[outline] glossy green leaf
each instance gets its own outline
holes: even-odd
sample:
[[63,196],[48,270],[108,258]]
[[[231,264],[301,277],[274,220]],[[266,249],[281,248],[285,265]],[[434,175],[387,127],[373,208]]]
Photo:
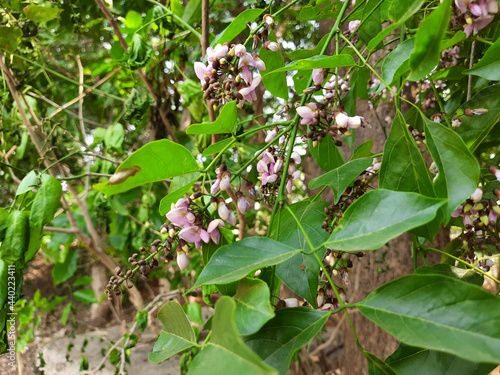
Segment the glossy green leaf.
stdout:
[[381,18],[380,5],[386,0],[374,0],[367,2],[363,9],[362,23],[357,30],[359,38],[365,43],[367,43],[378,34],[381,30],[382,22]]
[[3,309],[4,303],[5,303],[7,299],[8,285],[8,262],[4,262],[1,258],[0,260],[0,311],[2,307]]
[[[314,255],[308,254],[300,253],[276,266],[276,274],[293,292],[304,298],[314,307],[316,306],[316,297],[318,288],[319,266]],[[289,207],[300,222],[311,241],[314,247],[320,246],[330,235],[320,227],[326,217],[324,210],[329,204],[326,202],[312,202],[308,200],[290,205]],[[307,243],[305,238],[297,223],[288,210],[282,210],[279,216],[274,222],[270,237],[294,248],[310,251],[310,247]],[[324,254],[325,250],[318,250],[318,255],[322,258]]]
[[363,351],[363,354],[367,360],[368,375],[398,375],[392,367],[376,356],[372,353],[367,351]]
[[296,255],[300,250],[293,248],[281,243],[268,238],[254,237],[249,237],[237,242],[223,246],[216,251],[200,274],[196,283],[193,288],[206,284],[226,284],[241,279],[251,272],[263,267],[275,265],[280,263]]
[[183,146],[169,140],[163,139],[146,144],[131,155],[118,167],[114,175],[110,179],[112,183],[108,182],[93,185],[93,188],[104,193],[108,196],[132,189],[138,186],[148,183],[167,179],[186,174],[199,171],[199,167],[195,159],[189,151]]
[[448,221],[454,209],[473,193],[477,187],[479,182],[480,170],[477,159],[472,155],[460,137],[453,131],[442,124],[437,123],[425,118],[425,132],[427,144],[431,155],[438,168],[438,176],[434,184],[434,190],[437,197],[448,198],[448,204],[445,210],[445,224]]
[[396,350],[396,351],[385,360],[399,375],[440,375],[444,374],[457,375],[488,375],[496,366],[496,364],[474,363],[447,353],[422,348],[414,347],[401,343]]
[[280,374],[287,374],[291,361],[296,351],[306,344],[322,329],[330,313],[303,307],[297,307],[295,308],[284,308],[276,311],[276,316],[263,326],[259,332],[244,339],[247,345],[261,357],[265,362],[278,370]]
[[217,36],[211,44],[213,47],[219,43],[230,42],[243,31],[247,28],[246,23],[254,21],[258,17],[264,12],[264,9],[246,9],[237,16],[222,33]]
[[27,251],[29,243],[29,211],[12,211],[7,219],[7,229],[0,250],[0,259],[12,263],[21,259],[24,260],[24,253]]
[[82,289],[74,292],[73,291],[73,296],[75,300],[85,303],[90,304],[97,303],[98,301],[92,289]]
[[40,248],[40,244],[43,228],[44,225],[50,223],[53,219],[56,212],[60,206],[60,201],[62,194],[62,186],[60,181],[53,177],[45,173],[41,178],[41,185],[36,194],[30,212],[30,239],[29,248],[25,258],[26,261],[30,260]]
[[296,60],[285,66],[268,73],[264,76],[276,73],[281,72],[296,70],[304,70],[326,68],[332,68],[346,66],[350,66],[354,65],[354,61],[351,55],[343,55],[327,56],[319,55],[321,56],[316,56],[306,59]]
[[191,188],[201,175],[199,172],[194,172],[176,177],[172,178],[172,182],[169,188],[169,194],[163,198],[160,202],[159,211],[162,216],[169,212],[171,208],[171,204],[176,202],[176,201],[184,196]]
[[31,4],[22,9],[25,15],[28,19],[38,23],[41,22],[46,22],[51,20],[57,17],[61,11],[58,7],[47,6],[41,5]]
[[149,362],[157,363],[161,362],[180,352],[185,350],[197,344],[194,332],[188,319],[181,306],[175,301],[168,301],[158,312],[158,318],[163,325],[163,329],[155,344],[152,352],[148,353]]
[[464,104],[460,106],[457,115],[468,108],[474,109],[483,108],[488,110],[488,113],[478,116],[467,117],[467,116],[462,117],[463,123],[456,131],[461,137],[467,146],[471,151],[475,151],[497,123],[500,118],[500,85],[496,85],[490,86],[480,91]]
[[441,4],[426,18],[420,24],[418,28],[415,40],[415,49],[410,56],[410,62],[411,72],[409,79],[413,81],[417,81],[424,78],[428,74],[438,65],[440,57],[440,44],[445,31],[448,27],[452,9],[451,4],[451,0],[443,0]]
[[391,129],[384,147],[379,186],[384,189],[402,191],[416,192],[426,196],[434,196],[431,178],[421,153],[408,129],[404,118],[401,113],[397,110]]
[[275,97],[279,97],[287,101],[289,96],[287,81],[287,72],[281,72],[276,74],[268,75],[270,73],[285,66],[284,58],[280,50],[275,52],[261,48],[259,52],[259,56],[264,62],[266,66],[266,70],[267,74],[263,77],[263,83],[265,88]]
[[236,293],[233,297],[236,302],[236,306],[235,321],[238,332],[242,335],[249,335],[255,333],[269,320],[274,317],[274,310],[270,303],[270,293],[269,288],[265,282],[258,279],[244,278],[239,283]]
[[240,337],[235,324],[236,303],[231,297],[223,296],[217,301],[212,323],[212,336],[210,340],[199,354],[194,359],[189,368],[188,375],[214,375],[227,374],[250,375],[265,375],[276,374],[275,370],[261,360],[257,354],[247,347]]
[[415,44],[415,39],[408,39],[403,42],[399,44],[396,48],[389,53],[383,61],[381,68],[382,77],[389,85],[400,77],[407,71],[410,69],[409,63],[410,53],[414,50]]
[[432,350],[442,351],[472,361],[498,364],[500,349],[500,298],[474,285],[441,275],[408,275],[381,286],[362,301],[356,304],[362,314],[399,340],[409,345],[428,348]]
[[93,279],[92,277],[88,276],[82,276],[78,278],[73,282],[73,286],[77,286],[90,285]]
[[493,80],[497,81],[500,80],[500,38],[497,38],[494,44],[489,47],[484,55],[478,63],[470,69],[462,72],[464,74],[469,74],[478,76],[484,78],[488,80]]
[[323,0],[311,0],[308,5],[304,6],[300,11],[299,18],[306,20],[312,20],[316,21],[326,19],[336,18],[339,10],[342,5],[339,1]]
[[455,33],[454,33],[453,37],[449,39],[445,39],[441,40],[440,48],[440,52],[451,47],[461,42],[467,38],[467,35],[461,30]]
[[323,171],[327,172],[344,164],[344,160],[339,150],[331,138],[332,137],[327,136],[314,148],[311,141],[308,141],[309,147],[311,154],[318,165]]
[[228,145],[235,142],[234,138],[226,138],[216,143],[211,145],[204,150],[202,154],[202,155],[206,157],[220,152],[225,149]]
[[362,196],[347,209],[337,228],[324,245],[335,250],[357,251],[362,250],[374,250],[379,248],[387,242],[409,230],[420,226],[432,220],[436,215],[438,209],[445,204],[447,200],[426,197],[417,193],[391,191],[380,189],[370,191]]
[[371,157],[372,155],[371,149],[373,148],[373,144],[374,144],[373,140],[369,140],[365,142],[356,147],[353,152],[351,159],[352,160],[368,157]]
[[367,45],[367,47],[370,51],[373,50],[378,47],[388,35],[396,29],[401,26],[402,22],[400,23],[396,23],[387,27],[379,32],[375,37],[371,39]]
[[455,267],[449,264],[440,263],[430,266],[423,266],[416,269],[414,273],[421,274],[439,274],[447,276],[454,277],[460,280],[471,283],[475,285],[482,286],[484,281],[483,277],[475,271],[471,269],[467,269]]
[[232,101],[224,105],[219,115],[215,121],[210,123],[206,123],[194,124],[188,127],[186,131],[187,134],[213,134],[234,133],[236,129],[237,117],[237,111],[236,102]]
[[339,167],[311,180],[309,184],[309,189],[315,189],[322,186],[330,186],[334,194],[335,202],[336,204],[338,202],[342,194],[347,187],[354,182],[359,175],[369,167],[372,165],[373,158],[369,157],[364,157],[366,158],[354,159],[344,164]]
[[78,262],[79,258],[79,252],[76,250],[70,251],[63,263],[56,263],[52,269],[52,275],[55,286],[67,280],[74,275],[77,269]]
[[389,9],[389,16],[392,21],[396,23],[399,22],[403,22],[406,20],[418,11],[424,2],[424,0],[392,0]]
[[25,193],[37,188],[37,187],[40,183],[40,178],[36,171],[32,170],[22,179],[16,191],[16,196],[18,196]]

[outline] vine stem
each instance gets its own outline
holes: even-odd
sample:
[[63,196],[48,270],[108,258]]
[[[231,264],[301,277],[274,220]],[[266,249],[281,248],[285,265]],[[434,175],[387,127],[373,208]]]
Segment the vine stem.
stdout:
[[[298,131],[300,117],[297,113],[293,119],[294,123],[292,132],[288,140],[289,144],[288,151],[284,165],[282,178],[281,180],[277,198],[274,205],[269,224],[269,228],[272,228],[273,221],[279,206],[283,204],[283,197],[286,184],[286,179],[288,174],[288,170],[296,136]],[[343,5],[333,27],[332,28],[321,50],[319,55],[323,55],[327,49],[331,41],[336,33],[339,33],[339,27],[343,16],[350,2],[346,1]],[[302,97],[300,105],[303,106],[308,96],[306,95]],[[311,86],[312,80],[312,76],[311,76],[306,87]],[[268,237],[270,233],[269,229],[268,230]]]
[[305,231],[302,225],[292,210],[287,205],[286,208],[292,217],[293,217],[307,242],[310,248],[312,253],[316,259],[320,268],[323,269],[323,272],[326,276],[332,288],[341,307],[340,311],[341,310],[345,310],[345,313],[352,330],[356,344],[360,347],[356,331],[353,324],[349,314],[346,309],[346,305],[341,298],[336,286],[333,282],[330,275],[324,268],[323,263],[316,251],[323,246],[315,248],[312,243],[309,237]]
[[497,279],[471,264],[461,259],[441,250],[429,247],[423,246],[422,245],[421,249],[429,251],[434,251],[451,258],[471,268],[485,276],[489,278],[498,284],[500,284],[500,280]]

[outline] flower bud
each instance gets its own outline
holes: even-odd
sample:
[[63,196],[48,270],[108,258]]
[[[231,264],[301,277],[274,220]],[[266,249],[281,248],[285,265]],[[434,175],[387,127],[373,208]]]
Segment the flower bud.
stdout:
[[298,305],[298,299],[296,298],[288,298],[284,300],[285,302],[286,307],[297,307]]
[[341,112],[339,112],[335,117],[335,121],[339,127],[346,128],[348,124],[348,121],[349,117],[343,113]]
[[360,116],[355,116],[353,117],[348,117],[347,124],[349,128],[355,129],[360,127],[363,123],[364,118]]
[[224,172],[224,174],[222,176],[220,183],[220,188],[222,191],[226,191],[230,189],[231,189],[231,173],[229,172]]
[[457,128],[461,126],[463,122],[461,118],[459,117],[453,117],[451,121],[451,123],[452,127],[456,129]]
[[275,25],[274,24],[274,19],[272,15],[271,14],[267,14],[263,16],[263,21],[269,26]]
[[166,227],[162,227],[160,231],[161,234],[166,234],[168,233],[168,229]]
[[476,203],[477,203],[482,199],[484,190],[482,187],[478,187],[475,191],[470,197],[473,202]]
[[291,157],[295,162],[296,164],[300,164],[301,162],[301,158],[299,154],[295,151],[294,151],[291,156]]
[[224,201],[220,202],[219,201],[218,209],[218,213],[221,219],[225,221],[227,221],[229,216],[229,211]]
[[231,209],[229,212],[227,220],[226,220],[228,224],[232,226],[236,226],[237,222],[237,220],[234,211]]
[[276,137],[278,133],[279,129],[280,128],[276,127],[274,129],[268,132],[266,138],[265,137],[265,142],[268,143],[274,140]]
[[190,262],[190,261],[186,253],[182,250],[179,251],[179,248],[177,251],[177,260],[176,258],[179,267],[182,271],[186,269],[189,266]]

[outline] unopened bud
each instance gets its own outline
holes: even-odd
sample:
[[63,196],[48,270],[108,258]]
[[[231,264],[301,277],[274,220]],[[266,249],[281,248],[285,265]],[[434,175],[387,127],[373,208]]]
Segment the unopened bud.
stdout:
[[263,19],[265,23],[269,26],[272,26],[274,23],[274,19],[272,15],[268,14],[267,14],[263,16]]
[[457,128],[461,126],[463,122],[461,118],[459,117],[454,117],[453,119],[452,117],[451,123],[452,127],[456,129]]
[[161,234],[166,234],[168,233],[168,229],[166,227],[162,227],[160,231]]

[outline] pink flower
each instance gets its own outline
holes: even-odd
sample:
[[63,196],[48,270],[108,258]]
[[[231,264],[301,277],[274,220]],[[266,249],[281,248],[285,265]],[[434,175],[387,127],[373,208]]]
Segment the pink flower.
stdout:
[[212,63],[214,59],[220,59],[226,56],[227,52],[229,51],[229,47],[225,45],[217,44],[215,48],[209,47],[207,49],[207,53],[208,61]]
[[213,68],[211,64],[210,63],[207,67],[206,65],[200,62],[195,62],[194,65],[194,69],[197,76],[200,80],[202,84],[205,83],[205,77],[211,77]]
[[489,223],[495,224],[497,220],[498,216],[496,212],[492,210],[490,210],[488,218]]
[[166,214],[167,219],[174,224],[180,227],[183,227],[189,225],[189,221],[186,218],[187,213],[188,215],[188,211],[187,207],[180,207],[182,208],[177,208],[170,211]]
[[354,21],[350,21],[348,26],[349,30],[350,33],[353,34],[359,26],[361,22],[360,20],[356,20]]
[[244,65],[242,69],[242,76],[246,84],[250,85],[252,82],[253,78],[252,73],[249,67],[249,66]]
[[327,73],[325,69],[313,69],[312,72],[312,76],[314,84],[315,85],[321,85],[325,79],[326,77],[326,73]]
[[270,174],[267,178],[267,183],[272,183],[276,181],[278,177],[278,175],[273,173],[274,174]]
[[464,206],[460,205],[452,212],[451,217],[455,217],[454,218],[461,216],[460,215],[463,211],[463,207]]
[[197,242],[201,240],[200,233],[199,234],[200,228],[197,226],[188,226],[184,228],[179,232],[179,237],[183,239],[188,242]]
[[266,172],[264,172],[261,178],[260,178],[262,183],[260,184],[263,186],[265,186],[266,185],[268,181],[267,182],[269,174]]
[[292,180],[294,181],[299,179],[301,174],[302,173],[298,170],[294,172],[293,172],[292,176]]
[[296,109],[296,110],[300,117],[302,117],[301,124],[306,124],[311,122],[315,116],[316,105],[313,103],[309,103],[305,106],[301,106],[297,108]]
[[273,141],[276,137],[278,133],[279,130],[276,126],[274,129],[268,132],[266,137],[265,140],[266,143]]
[[269,172],[268,167],[268,165],[263,161],[265,160],[260,160],[257,164],[257,170],[259,173],[268,172]]
[[301,162],[301,158],[299,154],[295,151],[294,151],[291,156],[291,157],[295,162],[296,164],[300,164]]
[[286,188],[289,194],[291,193],[293,185],[293,181],[290,179],[287,181]]
[[246,52],[246,50],[245,46],[241,44],[237,44],[235,47],[235,55],[240,58],[244,56]]
[[175,208],[188,207],[191,202],[192,201],[188,198],[180,198],[175,204]]
[[254,56],[254,67],[261,71],[261,72],[266,71],[266,66],[263,60],[261,60],[258,56]]
[[280,171],[284,163],[283,161],[283,157],[279,157],[275,164],[274,165],[274,172],[276,173]]
[[255,92],[256,87],[261,83],[262,78],[259,76],[255,78],[250,86],[239,90],[239,92],[243,97],[246,101],[252,102],[257,99],[257,96]]
[[274,52],[278,51],[279,49],[280,48],[278,43],[274,42],[271,42],[267,43],[267,49],[268,49]]
[[218,244],[220,239],[220,232],[218,228],[219,227],[225,227],[225,226],[224,222],[220,219],[213,219],[209,224],[207,231],[209,233],[210,237],[214,242],[214,243]]
[[190,261],[186,253],[182,250],[178,251],[177,252],[177,259],[176,259],[179,267],[181,270],[185,270],[189,265],[190,263]]
[[244,66],[251,66],[255,67],[255,63],[254,59],[251,54],[245,52],[240,58],[239,61],[238,65],[238,69],[240,69]]

